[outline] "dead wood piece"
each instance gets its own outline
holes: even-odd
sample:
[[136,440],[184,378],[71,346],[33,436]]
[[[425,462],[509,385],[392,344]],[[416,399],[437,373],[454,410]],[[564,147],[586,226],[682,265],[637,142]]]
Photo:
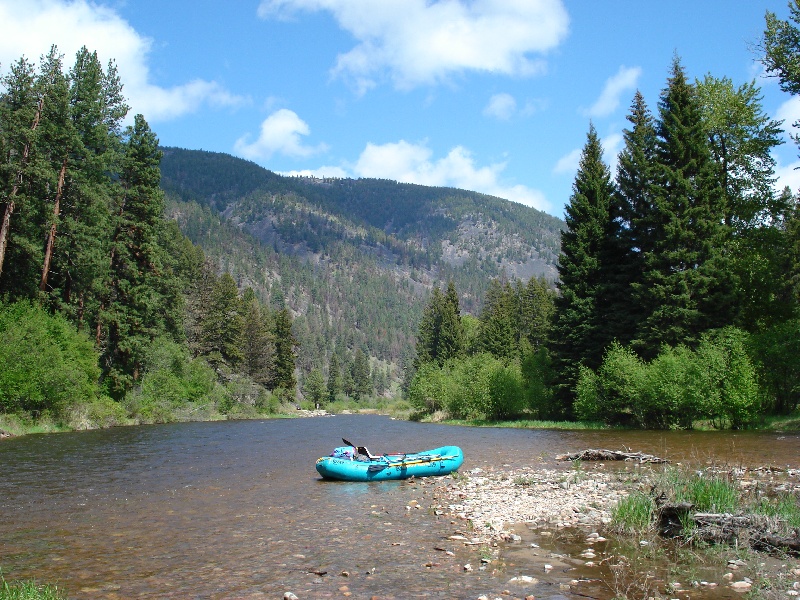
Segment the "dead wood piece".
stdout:
[[763,533],[752,536],[750,543],[752,548],[756,550],[767,552],[784,552],[793,556],[800,556],[800,533],[796,529],[792,537],[782,537],[775,534]]
[[658,511],[657,518],[658,529],[660,534],[665,537],[675,537],[681,535],[688,515],[694,505],[688,502],[683,502],[676,504],[665,504],[661,505]]
[[761,524],[762,519],[755,515],[735,515],[727,513],[695,513],[693,516],[695,523],[699,526],[717,525],[721,526],[750,527]]
[[648,463],[657,464],[670,462],[670,460],[639,452],[626,452],[603,449],[588,449],[581,452],[570,454],[563,454],[556,457],[557,460],[568,460],[573,461],[577,460],[590,461],[616,461],[620,460],[629,461],[637,461],[640,463]]

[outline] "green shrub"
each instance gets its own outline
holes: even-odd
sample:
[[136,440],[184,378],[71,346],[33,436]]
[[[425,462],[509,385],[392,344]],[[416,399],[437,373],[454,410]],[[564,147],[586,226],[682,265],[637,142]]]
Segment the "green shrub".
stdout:
[[612,520],[611,525],[612,529],[620,533],[629,534],[641,534],[651,529],[655,507],[655,503],[652,497],[638,491],[636,491],[626,497],[622,498],[612,510]]
[[40,307],[25,301],[21,301],[8,305],[0,305],[0,366],[0,412],[10,413],[22,411],[37,415],[47,411],[59,416],[70,404],[93,401],[99,394],[99,377],[98,356],[90,339],[85,334],[78,332],[63,316],[50,314]]
[[640,427],[658,429],[691,428],[696,420],[709,420],[718,427],[743,428],[753,423],[759,415],[761,398],[755,371],[746,352],[747,334],[734,327],[706,333],[695,351],[681,345],[675,348],[665,347],[653,361],[644,364],[632,350],[615,343],[609,348],[599,369],[595,372],[582,367],[577,381],[575,411],[579,418],[604,421],[611,424],[630,422]]
[[486,417],[495,420],[503,419],[522,415],[525,407],[525,398],[523,390],[523,379],[519,366],[513,363],[509,365],[501,364],[494,364],[489,377],[489,394],[490,402],[486,412]]

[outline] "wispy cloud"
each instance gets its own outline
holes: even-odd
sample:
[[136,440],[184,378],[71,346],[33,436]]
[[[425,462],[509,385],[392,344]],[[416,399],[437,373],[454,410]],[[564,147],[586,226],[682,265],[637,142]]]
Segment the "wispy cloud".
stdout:
[[343,167],[328,166],[317,169],[291,172],[286,174],[299,175],[385,178],[402,182],[433,186],[452,187],[476,191],[506,199],[552,213],[553,208],[541,191],[521,185],[503,183],[501,176],[506,166],[503,162],[479,167],[470,151],[462,146],[453,147],[446,156],[437,159],[426,143],[413,143],[401,140],[397,142],[382,144],[368,143],[354,164]]
[[517,112],[517,104],[515,99],[512,95],[505,93],[500,93],[492,96],[483,111],[484,115],[501,120],[508,120]]
[[484,0],[477,2],[458,0],[381,0],[262,0],[257,12],[261,18],[284,18],[300,11],[329,11],[341,28],[353,35],[358,42],[350,51],[339,55],[332,70],[333,75],[351,80],[359,93],[363,93],[389,78],[399,90],[439,83],[455,75],[469,71],[518,76],[528,76],[545,70],[544,55],[562,42],[567,35],[569,18],[561,0]]
[[169,120],[197,110],[203,105],[218,107],[234,107],[247,103],[248,99],[229,92],[216,82],[196,79],[185,84],[168,88],[160,87],[151,81],[147,59],[153,41],[141,35],[111,8],[83,0],[25,0],[0,0],[0,62],[5,67],[24,55],[35,63],[54,43],[65,56],[66,67],[70,68],[76,52],[84,45],[91,51],[96,51],[103,64],[113,59],[117,64],[120,77],[124,85],[124,93],[134,113],[142,113],[151,122]]
[[635,89],[642,71],[640,67],[630,67],[621,66],[617,73],[609,78],[606,82],[600,96],[590,108],[583,113],[590,117],[602,117],[610,115],[618,108],[622,94]]
[[273,113],[262,122],[259,137],[250,143],[250,135],[241,136],[235,143],[234,150],[238,155],[252,160],[268,158],[277,153],[292,157],[303,158],[325,151],[328,147],[324,144],[319,144],[315,146],[304,145],[302,136],[310,135],[310,127],[295,112],[288,109],[281,109]]

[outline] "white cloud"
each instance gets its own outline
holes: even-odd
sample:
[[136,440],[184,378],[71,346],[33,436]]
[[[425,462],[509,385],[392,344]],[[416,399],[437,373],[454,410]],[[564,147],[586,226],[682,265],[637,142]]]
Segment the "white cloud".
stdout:
[[546,66],[542,56],[562,42],[568,31],[568,15],[560,0],[479,0],[468,2],[460,0],[310,0],[262,0],[257,12],[262,18],[287,17],[299,11],[329,11],[341,27],[353,35],[358,42],[350,51],[338,56],[332,74],[351,79],[360,94],[374,87],[387,75],[397,88],[404,89],[445,81],[453,75],[469,71],[518,76],[526,76],[542,72]]
[[592,106],[585,113],[586,116],[595,117],[601,117],[610,115],[620,105],[620,98],[622,94],[635,88],[642,71],[640,67],[634,67],[628,68],[622,65],[616,74],[608,79],[599,97]]
[[508,120],[517,112],[517,104],[515,98],[509,94],[505,93],[500,93],[492,96],[483,111],[483,114],[500,120]]
[[800,97],[796,96],[793,96],[783,103],[777,110],[776,120],[783,120],[783,127],[786,139],[790,139],[789,134],[793,132],[798,133],[796,129],[792,128],[794,123],[800,121]]
[[423,185],[459,188],[483,193],[510,200],[548,212],[552,212],[552,208],[542,192],[522,185],[508,185],[499,180],[506,164],[500,163],[482,167],[477,165],[471,153],[462,146],[454,147],[444,158],[434,159],[432,150],[424,143],[415,144],[402,140],[394,143],[380,144],[368,143],[354,165],[347,167],[323,167],[314,170],[290,172],[286,174],[303,175],[349,177],[382,178]]
[[249,135],[242,136],[235,142],[234,149],[237,154],[252,160],[268,158],[277,153],[293,157],[307,157],[326,150],[328,148],[323,144],[312,146],[304,145],[301,136],[307,136],[311,133],[308,124],[304,121],[293,111],[286,109],[280,109],[269,116],[262,123],[259,137],[253,142],[249,143]]
[[556,174],[570,174],[572,175],[576,173],[578,168],[582,151],[581,147],[573,150],[559,159],[554,167],[553,172]]
[[775,186],[778,191],[782,191],[785,186],[789,186],[794,194],[797,194],[800,189],[800,160],[797,160],[787,165],[778,165],[775,171],[777,179]]
[[168,88],[160,87],[151,81],[147,59],[153,41],[142,36],[111,8],[83,0],[68,1],[64,0],[0,0],[0,62],[4,68],[24,55],[35,63],[54,43],[64,55],[65,68],[70,68],[77,51],[85,44],[90,51],[96,51],[104,66],[113,59],[124,87],[123,92],[132,108],[132,113],[142,113],[151,122],[167,120],[195,111],[204,104],[216,107],[238,106],[247,100],[227,91],[218,83],[197,79],[185,84]]

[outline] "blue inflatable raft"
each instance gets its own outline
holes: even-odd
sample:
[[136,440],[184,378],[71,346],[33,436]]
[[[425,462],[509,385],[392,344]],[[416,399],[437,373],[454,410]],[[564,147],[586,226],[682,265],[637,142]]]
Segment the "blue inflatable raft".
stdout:
[[[358,447],[358,454],[353,447],[348,449],[353,452],[347,453],[348,448],[337,448],[333,455],[319,458],[316,463],[316,469],[323,478],[350,481],[379,481],[405,479],[412,477],[441,476],[457,470],[463,464],[463,452],[458,446],[446,446],[421,452],[402,454],[371,455],[365,448]],[[361,458],[362,450],[366,456]]]

